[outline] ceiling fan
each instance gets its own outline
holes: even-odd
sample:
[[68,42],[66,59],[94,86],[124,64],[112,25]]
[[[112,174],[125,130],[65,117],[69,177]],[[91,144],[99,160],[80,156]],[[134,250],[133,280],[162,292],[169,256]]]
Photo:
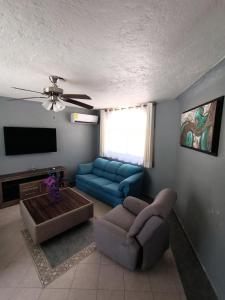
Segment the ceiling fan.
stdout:
[[70,103],[88,109],[93,109],[93,106],[87,104],[73,99],[77,99],[90,100],[92,99],[88,96],[84,94],[64,94],[62,89],[58,87],[57,82],[59,80],[65,81],[65,79],[61,77],[53,75],[50,75],[49,78],[52,84],[49,86],[43,89],[43,92],[40,92],[21,88],[15,87],[11,87],[18,90],[19,90],[31,92],[36,93],[43,95],[44,96],[31,97],[21,98],[17,98],[18,100],[35,99],[43,98],[44,99],[42,105],[46,110],[50,110],[56,112],[62,111],[66,107],[66,103]]

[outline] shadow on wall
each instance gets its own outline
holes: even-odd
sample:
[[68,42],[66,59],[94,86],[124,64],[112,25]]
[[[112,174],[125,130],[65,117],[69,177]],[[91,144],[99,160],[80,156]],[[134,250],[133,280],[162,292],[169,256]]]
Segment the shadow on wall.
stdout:
[[143,183],[144,189],[144,195],[148,195],[148,197],[150,193],[150,189],[152,182],[151,175],[149,171],[150,170],[145,168],[144,171],[144,179]]
[[[204,250],[205,244],[207,241],[207,237],[203,232],[207,233],[210,229],[211,225],[209,222],[210,207],[211,207],[210,203],[204,207],[201,201],[208,202],[211,197],[210,194],[210,188],[206,186],[203,187],[204,191],[199,188],[200,185],[190,178],[189,182],[187,181],[185,185],[186,192],[179,193],[185,195],[186,193],[186,199],[184,199],[179,195],[178,199],[187,205],[183,205],[183,211],[181,212],[183,220],[187,220],[183,224],[186,232],[188,236],[192,236],[192,243],[197,251],[200,252]],[[209,198],[204,197],[205,194],[207,194]],[[208,207],[207,210],[203,208]]]

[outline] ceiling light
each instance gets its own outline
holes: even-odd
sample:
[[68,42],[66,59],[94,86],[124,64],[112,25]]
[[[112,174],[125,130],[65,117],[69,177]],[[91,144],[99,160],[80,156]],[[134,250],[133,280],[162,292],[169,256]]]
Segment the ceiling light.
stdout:
[[48,100],[46,100],[46,101],[42,103],[42,106],[47,110],[51,110],[52,109],[52,105],[53,105],[52,101]]
[[66,106],[59,100],[54,98],[48,100],[43,102],[42,105],[45,109],[49,111],[51,110],[55,112],[58,112],[64,110]]

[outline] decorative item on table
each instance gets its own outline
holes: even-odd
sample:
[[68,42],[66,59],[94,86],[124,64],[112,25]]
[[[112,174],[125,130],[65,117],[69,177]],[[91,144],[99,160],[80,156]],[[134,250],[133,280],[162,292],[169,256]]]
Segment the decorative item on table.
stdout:
[[54,172],[54,170],[50,170],[49,172],[49,176],[45,179],[43,180],[43,184],[46,185],[49,191],[49,193],[53,201],[53,203],[56,203],[60,201],[60,194],[59,190],[61,185],[62,187],[62,180],[63,180],[62,176],[61,176]]
[[222,113],[224,97],[223,96],[216,99],[198,106],[182,113],[181,118],[181,129],[180,142],[181,146],[189,148],[209,154],[217,156],[218,152],[219,141]]

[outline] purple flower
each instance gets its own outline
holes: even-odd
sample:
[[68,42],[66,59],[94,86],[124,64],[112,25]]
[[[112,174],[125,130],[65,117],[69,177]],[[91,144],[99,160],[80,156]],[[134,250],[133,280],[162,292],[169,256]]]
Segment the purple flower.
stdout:
[[50,176],[49,177],[43,180],[43,183],[49,187],[53,186],[54,184],[55,186],[56,180],[54,177]]

